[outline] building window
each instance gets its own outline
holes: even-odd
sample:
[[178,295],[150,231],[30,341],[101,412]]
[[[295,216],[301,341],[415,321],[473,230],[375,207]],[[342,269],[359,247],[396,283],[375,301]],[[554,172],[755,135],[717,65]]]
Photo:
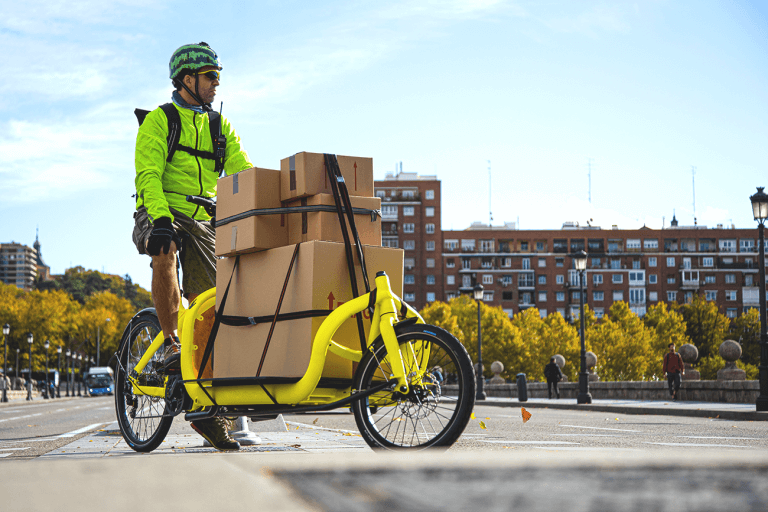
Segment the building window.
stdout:
[[540,307],[539,312],[541,319],[546,318],[547,314],[547,310],[545,309],[541,309]]
[[706,285],[707,284],[714,284],[716,281],[716,276],[714,275],[708,275],[704,277]]
[[471,260],[468,258],[462,258],[462,269],[471,269]]
[[450,301],[451,300],[456,298],[456,293],[452,292],[450,292],[446,294],[446,300]]
[[596,301],[603,301],[604,299],[604,292],[602,291],[593,291],[593,300]]
[[640,249],[640,240],[638,239],[627,239],[626,243],[626,247],[628,250],[639,249]]
[[649,284],[657,284],[657,275],[655,274],[649,274],[648,279]]
[[635,269],[639,269],[641,268],[639,260],[633,260],[632,264],[632,268]]
[[502,294],[502,300],[506,301],[510,301],[513,300],[513,292],[509,291],[503,291]]
[[676,266],[675,261],[675,257],[667,257],[666,262],[666,266],[672,268]]
[[413,258],[404,258],[404,267],[408,270],[409,270],[415,267],[415,259]]
[[629,272],[629,282],[630,286],[639,286],[645,284],[645,274],[643,270],[639,272]]
[[649,301],[656,302],[658,301],[658,292],[654,291],[650,292],[649,291],[648,298],[649,296]]
[[725,297],[727,301],[736,301],[737,299],[737,292],[734,290],[727,290],[729,291],[725,291]]
[[494,281],[493,279],[493,275],[489,274],[484,274],[482,277],[482,284],[487,285],[492,285]]
[[658,249],[658,239],[645,239],[643,242],[644,249],[648,250],[651,249]]
[[521,241],[520,244],[521,251],[523,251],[527,252],[529,249],[529,245],[527,241]]
[[600,319],[604,317],[604,308],[595,308],[594,311],[595,317],[598,319]]
[[435,283],[435,276],[433,275],[427,275],[426,278],[426,284],[429,285],[434,285]]
[[621,263],[619,259],[612,259],[610,263],[610,268],[615,270],[616,269],[621,269]]
[[542,291],[538,292],[538,301],[541,302],[546,302],[547,300],[547,292],[545,291]]
[[755,241],[751,239],[741,239],[740,242],[739,246],[740,248],[740,252],[754,252],[755,248]]
[[458,240],[453,240],[449,239],[444,241],[444,249],[448,251],[452,251],[457,249],[458,247]]
[[704,257],[702,260],[702,266],[707,267],[713,267],[713,257]]
[[403,216],[414,216],[414,207],[412,206],[403,206]]
[[446,260],[446,267],[449,268],[455,268],[455,260],[452,258],[450,258]]
[[494,292],[490,291],[484,291],[483,296],[483,301],[486,302],[492,302],[493,300]]
[[429,251],[434,251],[435,249],[435,242],[433,241],[427,241],[426,244],[426,250]]
[[403,247],[404,250],[415,250],[415,241],[413,240],[404,240]]
[[753,275],[749,274],[745,275],[744,276],[744,286],[750,287],[753,286]]
[[426,301],[429,302],[434,302],[435,300],[435,293],[433,292],[428,292],[426,295]]
[[434,207],[426,207],[425,210],[425,216],[428,217],[433,217],[434,215]]
[[717,291],[715,290],[706,290],[705,293],[705,299],[708,301],[716,301],[716,297]]
[[726,312],[726,316],[729,318],[734,319],[737,317],[737,308],[727,308]]
[[518,287],[534,287],[534,273],[519,273],[518,276]]
[[512,258],[506,257],[502,258],[500,258],[500,266],[503,268],[507,268],[511,267],[512,262]]
[[404,277],[404,284],[415,284],[415,279],[413,274],[405,274]]
[[565,293],[560,291],[561,292],[556,292],[556,300],[560,302],[563,302],[565,299]]
[[598,285],[603,283],[603,275],[601,274],[593,274],[593,285]]
[[676,280],[676,278],[674,277],[668,277],[667,280],[667,284],[675,284]]
[[655,257],[649,257],[648,260],[648,266],[651,267],[656,267],[657,265],[657,258]]
[[601,264],[601,258],[591,258],[591,268],[600,268]]
[[425,199],[428,200],[434,200],[434,190],[429,189],[431,190],[425,190]]
[[392,216],[396,217],[398,213],[398,206],[394,205],[382,205],[382,216],[385,217],[390,217]]
[[543,251],[544,249],[544,243],[542,242],[536,242],[536,251]]
[[530,268],[530,258],[523,258],[522,261],[522,269],[525,270],[529,270]]
[[435,231],[435,225],[433,224],[426,224],[425,226],[425,230],[427,234],[433,234]]
[[468,288],[472,287],[472,280],[471,276],[467,275],[463,275],[465,276],[462,276],[462,287],[464,288]]
[[645,288],[630,288],[629,292],[630,304],[645,304]]
[[474,251],[475,247],[475,240],[473,239],[462,239],[461,242],[461,247],[462,251]]
[[623,301],[624,299],[623,295],[623,291],[613,291],[613,301]]
[[564,275],[557,275],[556,278],[556,284],[564,284]]
[[426,267],[429,268],[434,268],[435,266],[435,259],[433,258],[427,258],[426,261]]
[[415,224],[411,223],[407,223],[403,224],[403,232],[406,233],[414,233],[415,231]]
[[623,283],[623,275],[621,274],[612,274],[612,283],[618,284],[619,283]]
[[382,198],[386,197],[386,191],[381,190],[377,190],[375,193],[376,197]]
[[405,301],[410,302],[414,302],[415,300],[415,293],[413,292],[406,292],[405,294],[404,292],[404,297]]
[[688,304],[689,304],[692,302],[693,298],[693,292],[691,291],[689,291],[684,293],[684,302]]
[[398,248],[398,239],[394,238],[394,239],[383,238],[382,241],[382,247]]
[[546,276],[544,275],[539,275],[537,278],[537,283],[540,285],[546,285]]
[[538,267],[541,268],[545,268],[546,266],[546,259],[544,258],[538,258]]
[[677,292],[675,291],[667,291],[667,301],[673,302],[676,301],[676,296]]
[[451,275],[447,275],[449,276],[446,276],[446,284],[449,285],[455,285],[455,276]]
[[725,283],[728,284],[735,284],[736,280],[736,278],[735,274],[725,274]]
[[403,198],[406,199],[413,199],[415,196],[415,192],[412,190],[404,190],[402,193]]
[[481,268],[489,268],[487,269],[493,268],[493,259],[491,258],[482,258],[481,264]]
[[556,265],[556,267],[564,267],[564,258],[557,258],[555,259]]
[[736,240],[732,239],[728,239],[730,240],[721,240],[719,241],[720,249],[721,252],[735,252],[736,250]]

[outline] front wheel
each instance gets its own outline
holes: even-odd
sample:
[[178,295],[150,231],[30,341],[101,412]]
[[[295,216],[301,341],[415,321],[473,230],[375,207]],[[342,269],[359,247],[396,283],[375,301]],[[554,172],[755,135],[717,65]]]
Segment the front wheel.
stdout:
[[[132,384],[127,378],[161,330],[158,318],[152,311],[134,317],[126,330],[118,352],[118,362],[115,380],[115,393],[116,411],[119,427],[126,443],[137,452],[148,452],[153,450],[163,442],[173,422],[173,416],[166,412],[165,398],[134,394]],[[164,377],[156,371],[162,363],[162,351],[158,351],[152,358],[137,377],[138,381],[149,386],[160,387],[164,386]]]
[[[469,421],[475,402],[475,379],[471,361],[465,349],[457,339],[446,331],[435,326],[420,324],[395,329],[409,382],[410,391],[405,395],[395,391],[385,390],[353,403],[352,408],[357,425],[365,441],[373,448],[395,449],[408,448],[449,447],[460,437]],[[360,362],[355,377],[355,390],[365,390],[393,377],[386,349],[380,337],[371,352],[367,353]],[[444,386],[449,375],[457,382],[450,392]]]

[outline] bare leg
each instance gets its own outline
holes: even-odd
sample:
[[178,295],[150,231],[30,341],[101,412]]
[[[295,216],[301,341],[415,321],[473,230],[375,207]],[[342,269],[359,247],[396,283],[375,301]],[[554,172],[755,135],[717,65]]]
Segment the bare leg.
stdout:
[[172,334],[176,335],[178,327],[178,316],[180,300],[180,292],[177,280],[176,267],[176,244],[172,242],[168,254],[161,253],[157,256],[152,256],[153,263],[152,294],[153,300],[164,336]]

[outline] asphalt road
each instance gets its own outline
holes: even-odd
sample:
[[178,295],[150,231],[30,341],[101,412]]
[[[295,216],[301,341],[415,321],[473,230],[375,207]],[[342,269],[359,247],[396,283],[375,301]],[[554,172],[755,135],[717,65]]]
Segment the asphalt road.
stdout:
[[65,399],[37,400],[30,402],[14,402],[0,406],[0,460],[7,460],[19,458],[33,458],[68,444],[109,423],[115,421],[114,396],[86,397]]
[[[713,418],[700,418],[673,416],[615,414],[538,408],[529,410],[532,418],[523,424],[520,407],[501,408],[478,405],[464,433],[450,451],[547,450],[567,451],[580,450],[652,450],[667,451],[671,448],[696,451],[721,450],[768,451],[768,422],[736,421]],[[353,416],[349,414],[327,413],[316,414],[286,415],[287,424],[306,428],[316,427],[357,431]]]

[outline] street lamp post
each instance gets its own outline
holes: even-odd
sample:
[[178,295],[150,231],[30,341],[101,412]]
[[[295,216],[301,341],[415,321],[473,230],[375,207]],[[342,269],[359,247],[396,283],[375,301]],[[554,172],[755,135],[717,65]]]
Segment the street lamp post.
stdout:
[[82,355],[80,352],[77,356],[78,364],[78,370],[79,378],[77,381],[77,395],[78,397],[82,396],[81,392],[82,382]]
[[579,385],[579,393],[577,397],[577,404],[588,404],[592,403],[592,398],[589,392],[589,384],[586,360],[585,335],[584,300],[584,286],[587,257],[586,252],[582,250],[572,255],[575,266],[579,276],[580,304],[580,341],[581,347],[580,362]]
[[68,397],[70,396],[70,380],[71,356],[71,352],[68,348],[65,355],[66,379],[66,392],[65,396]]
[[49,393],[50,395],[49,388],[49,352],[50,344],[49,340],[44,341],[44,345],[46,356],[46,365],[45,384],[45,388],[44,399],[50,399]]
[[26,400],[29,401],[33,400],[32,395],[32,351],[33,339],[33,335],[30,331],[27,336],[27,340],[29,345],[29,372],[27,386],[27,390],[28,392]]
[[57,365],[58,381],[56,388],[56,397],[59,398],[61,397],[60,391],[61,375],[61,360],[62,348],[59,344],[57,347],[58,361]]
[[768,411],[768,336],[766,332],[767,325],[766,302],[765,253],[765,245],[764,226],[768,213],[768,194],[763,193],[764,187],[757,187],[757,192],[750,197],[752,205],[754,219],[758,221],[759,243],[759,273],[760,327],[760,349],[759,382],[760,393],[756,401],[756,411]]
[[478,364],[477,381],[476,400],[486,400],[486,394],[484,391],[484,381],[482,357],[481,325],[481,304],[483,297],[483,293],[484,287],[480,284],[476,284],[473,289],[474,298],[477,302],[478,316]]
[[10,379],[8,379],[7,374],[7,341],[10,331],[10,324],[5,324],[2,329],[4,341],[4,354],[3,377],[4,380],[3,385],[2,398],[2,402],[8,402],[7,388],[10,383]]
[[16,359],[15,372],[15,376],[14,374],[15,379],[18,379],[19,369],[19,357],[20,349],[18,346],[16,349]]

